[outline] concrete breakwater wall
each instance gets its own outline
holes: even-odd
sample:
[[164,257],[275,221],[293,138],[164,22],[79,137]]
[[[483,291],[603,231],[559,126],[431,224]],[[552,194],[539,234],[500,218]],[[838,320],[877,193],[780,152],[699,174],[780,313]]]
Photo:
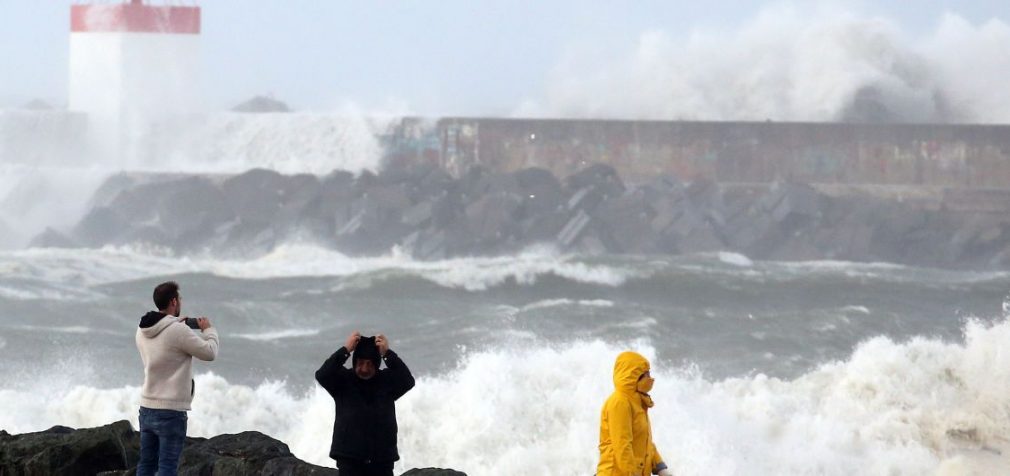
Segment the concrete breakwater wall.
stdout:
[[388,159],[394,162],[421,161],[436,162],[457,177],[473,164],[495,171],[509,172],[528,167],[544,167],[559,176],[567,176],[592,163],[609,163],[628,183],[644,182],[663,174],[686,180],[702,177],[719,182],[750,182],[767,183],[786,180],[814,183],[849,184],[882,184],[957,187],[1010,187],[1010,125],[801,123],[501,119],[495,118],[445,118],[434,121],[406,119],[385,138]]
[[[216,113],[181,117],[153,124],[142,136],[123,139],[136,164],[157,163],[182,157],[189,163],[248,161],[251,167],[261,166],[312,172],[346,166],[356,170],[381,155],[385,164],[425,163],[440,166],[457,178],[475,164],[491,171],[507,173],[530,167],[546,168],[558,177],[568,176],[593,163],[610,164],[628,183],[643,183],[663,174],[689,181],[699,177],[721,182],[771,183],[781,180],[820,184],[863,184],[969,188],[1010,188],[1010,125],[806,123],[512,119],[496,118],[413,118],[373,120],[330,114],[279,113],[265,114]],[[30,164],[82,160],[93,146],[101,125],[84,115],[60,111],[0,110],[0,159]]]
[[[662,176],[643,184],[626,184],[612,166],[597,163],[560,179],[544,168],[528,168],[506,174],[472,166],[461,178],[454,178],[438,166],[415,164],[406,168],[389,167],[376,174],[284,175],[261,169],[237,175],[116,176],[109,180],[91,201],[96,206],[78,223],[68,230],[48,230],[33,241],[36,246],[98,247],[110,244],[148,243],[185,253],[211,251],[217,254],[246,256],[267,252],[293,238],[311,240],[350,255],[379,255],[398,247],[419,259],[512,254],[534,245],[549,245],[563,252],[586,254],[672,255],[733,250],[755,259],[796,261],[825,259],[864,262],[886,262],[946,268],[1010,269],[1010,194],[1003,191],[947,189],[936,195],[914,186],[909,194],[892,195],[790,182],[767,184],[720,184],[704,178],[685,183]],[[981,193],[987,200],[972,198]]]
[[[771,183],[783,180],[819,184],[857,184],[968,188],[1010,188],[1010,125],[954,124],[896,124],[785,122],[733,122],[474,118],[454,117],[369,120],[338,115],[293,113],[249,114],[218,113],[182,117],[151,126],[147,133],[129,140],[132,154],[139,154],[136,164],[155,163],[179,156],[191,161],[229,161],[238,158],[264,167],[279,162],[308,163],[309,172],[371,160],[372,155],[384,156],[385,164],[437,164],[455,178],[476,164],[490,171],[507,173],[530,167],[543,168],[562,178],[595,163],[610,164],[627,183],[640,183],[665,174],[684,180],[705,178],[719,182]],[[62,111],[0,110],[0,160],[34,164],[79,158],[92,147],[97,125],[85,115]]]

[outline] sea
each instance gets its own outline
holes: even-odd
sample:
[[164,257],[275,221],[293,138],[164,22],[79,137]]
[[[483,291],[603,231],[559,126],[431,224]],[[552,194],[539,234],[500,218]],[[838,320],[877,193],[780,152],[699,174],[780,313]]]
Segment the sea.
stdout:
[[140,316],[152,308],[152,287],[168,279],[180,282],[185,316],[208,316],[222,335],[218,360],[196,364],[196,394],[189,420],[189,435],[201,437],[256,429],[286,442],[297,457],[321,465],[334,465],[327,457],[334,410],[332,400],[314,381],[313,373],[352,331],[386,336],[417,378],[417,386],[397,403],[401,471],[415,467],[452,467],[474,475],[592,474],[596,466],[600,406],[613,389],[612,368],[617,353],[633,349],[649,358],[656,381],[651,417],[656,446],[677,474],[933,474],[975,458],[998,458],[1010,428],[1010,328],[1004,307],[1010,274],[939,270],[840,262],[755,262],[740,254],[720,253],[686,256],[577,256],[543,248],[511,256],[420,262],[392,250],[388,256],[353,259],[318,245],[288,244],[265,256],[244,260],[175,255],[159,250],[116,247],[89,250],[29,249],[0,252],[0,426],[10,433],[40,431],[56,424],[84,428],[126,419],[136,426],[143,370],[133,339]]
[[417,386],[397,402],[400,459],[396,472],[416,467],[451,467],[471,475],[590,475],[596,470],[600,407],[613,389],[612,370],[617,354],[630,349],[649,358],[656,381],[650,413],[654,442],[677,475],[935,475],[1010,474],[1010,303],[1010,273],[916,268],[884,263],[758,261],[729,252],[676,256],[585,256],[537,246],[512,255],[420,261],[395,248],[376,257],[348,257],[323,244],[293,239],[265,254],[238,257],[199,252],[184,255],[139,244],[83,249],[31,248],[27,238],[48,226],[68,228],[87,209],[89,198],[105,177],[122,169],[180,173],[238,173],[257,166],[288,172],[326,173],[341,156],[353,172],[368,167],[378,146],[364,134],[344,134],[358,139],[306,146],[317,158],[308,165],[280,152],[295,147],[276,143],[304,127],[321,128],[308,137],[326,137],[333,124],[316,116],[294,116],[279,130],[267,115],[217,118],[218,134],[239,149],[258,140],[271,144],[258,155],[221,153],[234,159],[85,164],[70,159],[36,162],[6,157],[0,168],[0,227],[24,235],[0,248],[0,429],[13,433],[40,431],[55,425],[90,427],[127,419],[136,427],[143,368],[133,339],[141,316],[152,308],[152,289],[170,279],[181,284],[183,315],[209,317],[222,336],[218,359],[195,364],[196,387],[188,434],[205,437],[254,429],[284,441],[298,458],[328,467],[334,402],[314,381],[314,372],[351,332],[383,333],[417,378]]

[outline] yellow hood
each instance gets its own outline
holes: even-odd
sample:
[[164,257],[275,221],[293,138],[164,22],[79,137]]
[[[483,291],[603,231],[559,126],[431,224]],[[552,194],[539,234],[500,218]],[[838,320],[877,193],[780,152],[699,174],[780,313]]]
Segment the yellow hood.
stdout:
[[615,389],[624,393],[632,395],[636,393],[636,389],[639,378],[645,372],[650,370],[650,365],[647,359],[636,352],[626,351],[619,354],[614,365],[613,380]]

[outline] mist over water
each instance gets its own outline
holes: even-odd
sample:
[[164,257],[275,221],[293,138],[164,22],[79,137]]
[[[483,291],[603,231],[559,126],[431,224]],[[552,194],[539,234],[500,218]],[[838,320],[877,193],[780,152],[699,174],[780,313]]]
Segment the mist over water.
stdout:
[[845,13],[829,8],[782,5],[769,7],[735,31],[694,30],[683,32],[658,29],[642,33],[633,49],[615,57],[601,57],[595,52],[575,52],[554,68],[542,96],[535,96],[515,110],[514,116],[688,120],[935,122],[1003,123],[1010,121],[1010,93],[1001,85],[1010,79],[1010,25],[996,18],[975,25],[952,12],[940,18],[935,29],[924,35],[910,33],[886,18]]
[[0,230],[9,229],[0,240],[0,249],[21,248],[47,227],[65,230],[74,225],[92,205],[92,196],[102,183],[114,174],[198,174],[213,175],[238,174],[254,168],[262,168],[289,174],[305,173],[323,175],[336,170],[347,170],[356,173],[366,170],[377,170],[383,153],[378,137],[394,119],[390,118],[368,118],[350,113],[336,112],[329,114],[296,113],[286,114],[257,114],[215,113],[170,117],[155,116],[144,119],[143,133],[128,138],[119,149],[110,152],[95,142],[103,129],[91,130],[89,136],[74,148],[68,146],[54,147],[48,141],[71,140],[62,121],[50,125],[32,113],[11,114],[7,122],[17,124],[27,131],[11,151],[0,150]]

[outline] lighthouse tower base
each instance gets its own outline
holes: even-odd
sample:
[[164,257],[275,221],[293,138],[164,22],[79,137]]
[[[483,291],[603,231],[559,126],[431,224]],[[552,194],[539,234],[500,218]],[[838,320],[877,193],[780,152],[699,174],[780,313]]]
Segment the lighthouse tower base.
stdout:
[[71,7],[69,109],[86,113],[92,130],[100,140],[103,149],[112,148],[121,151],[160,118],[199,111],[200,45],[200,11],[198,7],[157,6],[134,1],[126,4],[76,5]]

